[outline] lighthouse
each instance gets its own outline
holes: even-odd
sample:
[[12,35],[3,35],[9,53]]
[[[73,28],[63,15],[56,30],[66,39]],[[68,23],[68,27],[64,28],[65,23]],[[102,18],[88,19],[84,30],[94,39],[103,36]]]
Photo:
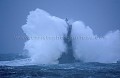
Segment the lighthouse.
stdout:
[[74,51],[73,53],[72,40],[71,34],[72,30],[72,26],[69,22],[67,18],[65,19],[67,26],[67,35],[64,36],[64,41],[66,45],[66,53],[65,51],[59,59],[58,58],[59,62],[60,63],[71,63],[75,62],[74,53],[73,55]]

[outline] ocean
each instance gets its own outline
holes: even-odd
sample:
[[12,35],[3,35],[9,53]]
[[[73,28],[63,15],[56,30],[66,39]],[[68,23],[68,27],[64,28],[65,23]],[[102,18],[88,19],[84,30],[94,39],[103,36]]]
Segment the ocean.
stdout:
[[[36,65],[28,64],[27,61],[25,65],[22,59],[22,61],[20,60],[19,58],[18,60],[16,61],[5,61],[5,58],[3,62],[1,59],[0,64],[0,78],[120,78],[120,63],[100,63],[96,62],[82,63],[76,62],[78,63],[64,64],[42,64]],[[19,62],[21,62],[19,61],[23,62],[21,63],[17,63]],[[11,59],[12,60],[13,56]]]

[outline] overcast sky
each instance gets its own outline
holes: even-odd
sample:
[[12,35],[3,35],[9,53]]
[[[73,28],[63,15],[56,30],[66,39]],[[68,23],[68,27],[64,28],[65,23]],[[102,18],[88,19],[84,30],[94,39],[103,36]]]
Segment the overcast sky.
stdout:
[[24,35],[25,35],[20,27],[26,23],[26,19],[29,12],[38,8],[42,9],[46,11],[52,15],[65,19],[64,18],[68,17],[67,18],[75,20],[80,20],[84,22],[85,24],[85,25],[89,26],[93,29],[94,33],[100,36],[104,35],[105,34],[109,31],[119,29],[120,31],[120,0],[0,0],[0,53],[6,53],[13,52],[18,53],[23,51],[24,44],[25,40],[21,40],[21,39],[16,40],[14,36],[17,34]]

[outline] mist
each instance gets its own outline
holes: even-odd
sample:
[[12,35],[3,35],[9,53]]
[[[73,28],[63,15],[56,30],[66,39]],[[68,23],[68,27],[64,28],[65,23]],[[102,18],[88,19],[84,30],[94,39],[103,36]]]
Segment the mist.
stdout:
[[88,26],[84,26],[86,25],[84,23],[80,21],[77,21],[73,23],[73,27],[72,36],[76,39],[73,39],[73,43],[74,51],[75,52],[74,55],[76,58],[76,59],[81,60],[85,62],[94,62],[109,63],[113,63],[117,62],[120,58],[120,31],[118,30],[114,31],[110,31],[102,37],[100,37],[94,34],[93,30]]
[[47,12],[40,9],[36,9],[35,11],[31,11],[27,18],[27,20],[26,24],[22,26],[22,28],[25,34],[28,36],[29,40],[26,42],[25,43],[24,50],[25,48],[28,52],[29,57],[31,58],[31,62],[37,64],[54,64],[58,63],[58,60],[57,59],[61,56],[62,52],[66,52],[64,51],[65,49],[65,45],[63,39],[52,39],[56,37],[56,36],[61,37],[65,34],[66,34],[66,30],[65,26],[67,25],[65,21],[64,20],[54,16],[52,16],[48,13]]

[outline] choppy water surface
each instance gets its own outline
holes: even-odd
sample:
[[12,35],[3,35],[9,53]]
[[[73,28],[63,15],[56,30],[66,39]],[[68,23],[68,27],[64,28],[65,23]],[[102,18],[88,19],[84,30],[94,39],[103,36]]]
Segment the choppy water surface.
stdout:
[[116,63],[112,64],[108,64],[94,63],[75,63],[73,64],[62,64],[46,65],[37,65],[21,66],[0,66],[0,78],[120,78],[120,64]]

